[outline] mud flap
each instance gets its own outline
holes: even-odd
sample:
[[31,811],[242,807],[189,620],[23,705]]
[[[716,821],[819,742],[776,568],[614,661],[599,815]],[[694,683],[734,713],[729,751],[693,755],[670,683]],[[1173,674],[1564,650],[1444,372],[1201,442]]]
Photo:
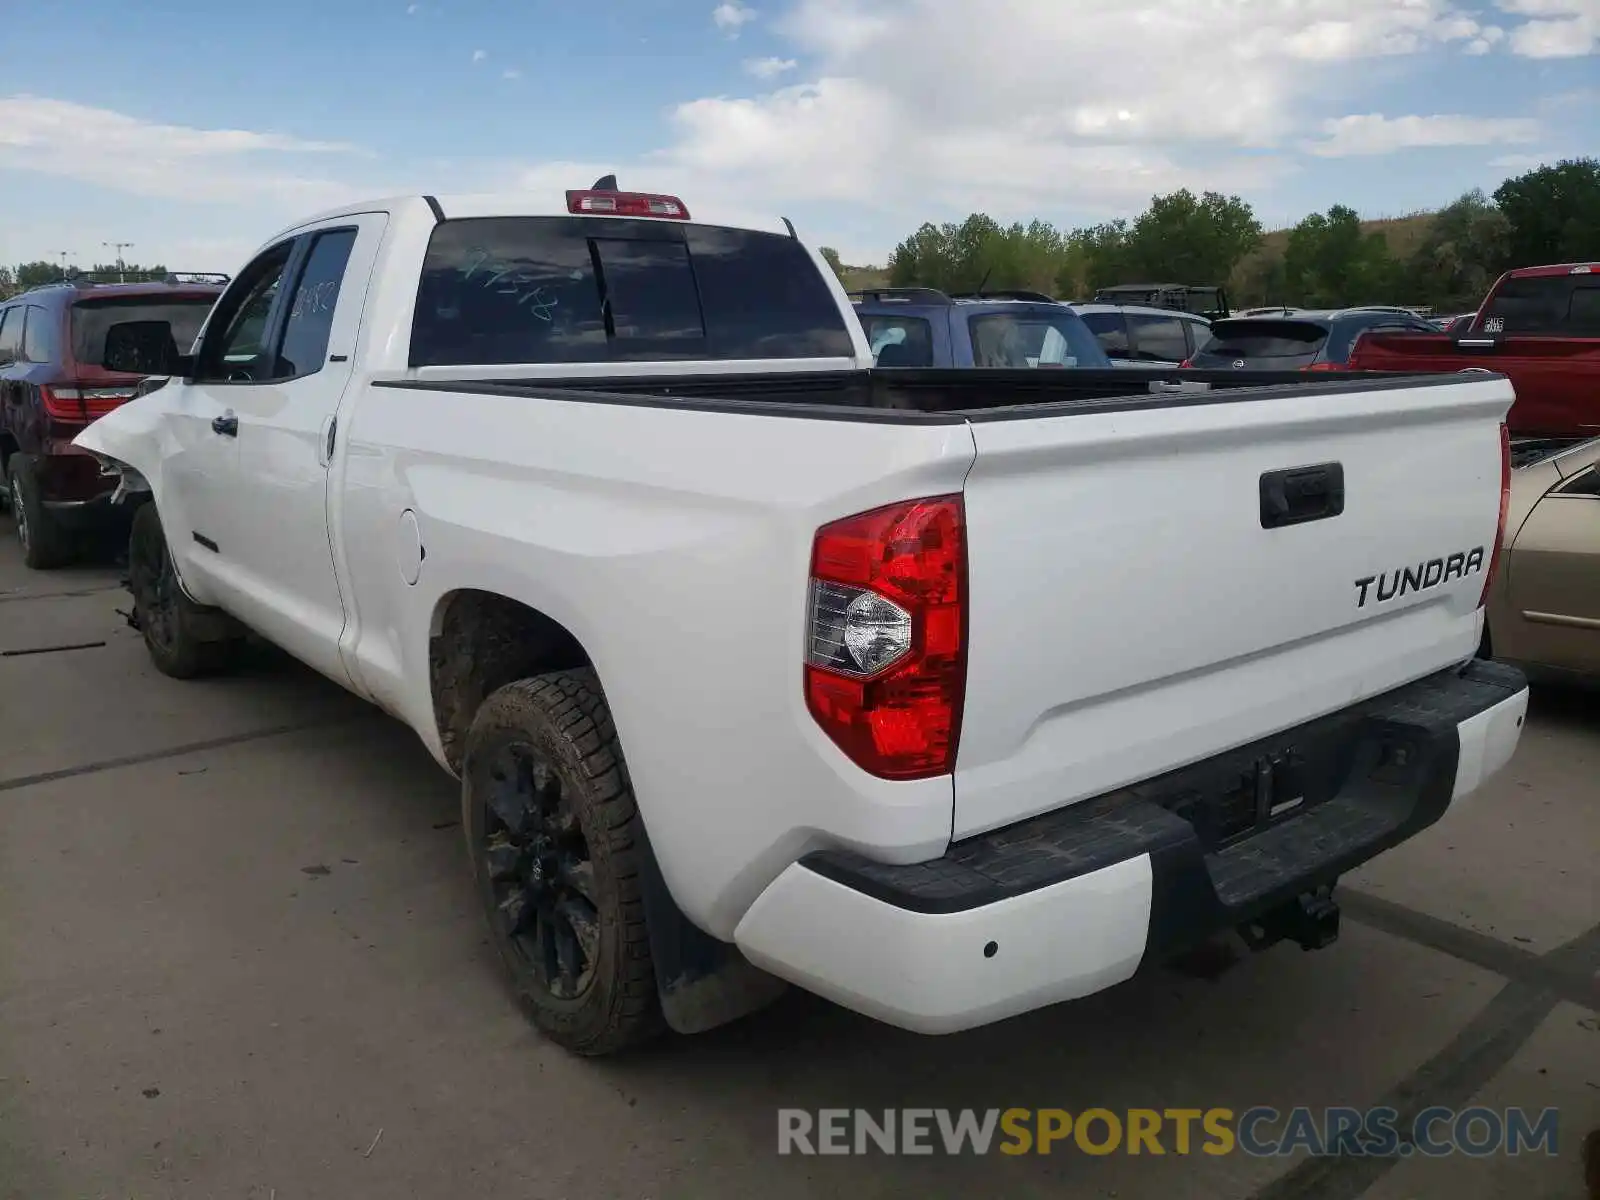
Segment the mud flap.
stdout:
[[668,1026],[680,1035],[707,1031],[769,1006],[787,990],[789,984],[753,966],[733,944],[713,938],[688,920],[669,893],[646,832],[641,831],[644,844],[640,879],[650,945],[662,1011]]

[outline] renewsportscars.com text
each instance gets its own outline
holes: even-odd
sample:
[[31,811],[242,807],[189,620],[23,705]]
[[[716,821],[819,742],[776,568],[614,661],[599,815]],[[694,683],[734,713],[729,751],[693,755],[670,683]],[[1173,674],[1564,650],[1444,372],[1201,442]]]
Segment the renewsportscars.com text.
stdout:
[[1464,1155],[1478,1157],[1532,1153],[1558,1154],[1558,1109],[1427,1108],[1407,1118],[1393,1108],[1297,1107],[1285,1112],[1263,1106],[1237,1111],[1227,1108],[1087,1109],[1076,1112],[1064,1109],[778,1109],[778,1153],[785,1155],[938,1154],[955,1155],[1080,1153],[1090,1155],[1203,1155],[1392,1157]]

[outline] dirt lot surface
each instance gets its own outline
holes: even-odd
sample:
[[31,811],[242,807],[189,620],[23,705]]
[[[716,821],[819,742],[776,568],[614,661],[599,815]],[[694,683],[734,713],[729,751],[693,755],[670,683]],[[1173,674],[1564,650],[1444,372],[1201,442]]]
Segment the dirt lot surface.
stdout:
[[[1210,980],[1161,971],[1094,998],[956,1037],[924,1040],[795,993],[757,1017],[697,1039],[672,1039],[628,1060],[578,1061],[540,1040],[509,1003],[470,892],[454,787],[408,731],[295,665],[268,659],[241,676],[189,685],[159,677],[115,610],[127,602],[109,568],[26,572],[8,536],[0,542],[0,1196],[8,1198],[550,1198],[1120,1197],[1381,1200],[1581,1197],[1578,1142],[1600,1119],[1600,1024],[1594,1009],[1600,954],[1600,699],[1540,691],[1517,759],[1459,813],[1344,882],[1344,936],[1323,953],[1280,946]],[[1085,1155],[1065,1143],[1049,1156],[779,1157],[778,1107],[1287,1107],[1383,1104],[1560,1108],[1559,1154],[1481,1159]]]

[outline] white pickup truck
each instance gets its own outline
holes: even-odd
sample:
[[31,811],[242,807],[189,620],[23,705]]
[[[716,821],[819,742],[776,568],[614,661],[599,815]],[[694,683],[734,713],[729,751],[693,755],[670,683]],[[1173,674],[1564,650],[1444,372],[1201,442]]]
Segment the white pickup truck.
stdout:
[[409,724],[461,786],[466,839],[496,944],[533,1021],[559,1044],[589,1055],[621,1050],[666,1027],[694,1032],[758,1008],[790,982],[908,1030],[950,1032],[1100,990],[1223,932],[1318,947],[1337,934],[1336,877],[1430,825],[1511,757],[1528,700],[1517,671],[1474,658],[1505,512],[1509,384],[1494,376],[1369,377],[1019,370],[878,371],[842,287],[784,221],[765,228],[695,221],[677,198],[621,192],[608,182],[552,200],[412,197],[349,207],[282,231],[237,274],[187,355],[156,322],[117,327],[106,355],[164,353],[171,379],[81,433],[135,510],[129,555],[134,618],[159,669],[183,677],[228,666],[249,630]]

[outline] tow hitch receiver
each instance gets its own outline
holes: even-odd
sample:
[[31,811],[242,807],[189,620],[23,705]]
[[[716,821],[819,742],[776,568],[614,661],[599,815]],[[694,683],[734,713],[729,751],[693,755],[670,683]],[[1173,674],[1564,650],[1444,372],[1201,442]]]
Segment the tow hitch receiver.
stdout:
[[1249,948],[1254,951],[1263,950],[1283,940],[1293,940],[1305,950],[1323,949],[1335,942],[1339,936],[1340,910],[1332,895],[1332,885],[1327,885],[1300,896],[1239,927],[1239,933]]

